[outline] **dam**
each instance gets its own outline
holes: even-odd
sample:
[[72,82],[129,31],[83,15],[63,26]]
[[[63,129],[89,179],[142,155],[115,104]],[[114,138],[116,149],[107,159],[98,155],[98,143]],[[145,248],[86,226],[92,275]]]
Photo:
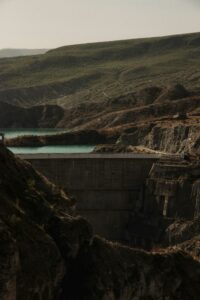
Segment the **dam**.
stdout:
[[133,211],[138,211],[143,209],[145,198],[145,183],[153,164],[160,158],[160,154],[142,154],[124,153],[122,154],[18,154],[19,157],[28,161],[40,172],[53,182],[62,187],[72,196],[77,200],[77,208],[78,214],[88,219],[93,226],[95,234],[98,234],[108,239],[115,241],[124,241],[126,234],[126,227]]

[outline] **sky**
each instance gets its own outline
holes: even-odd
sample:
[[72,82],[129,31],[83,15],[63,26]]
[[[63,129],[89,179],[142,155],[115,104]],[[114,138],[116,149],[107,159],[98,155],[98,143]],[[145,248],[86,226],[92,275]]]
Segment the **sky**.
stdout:
[[200,0],[0,0],[0,48],[54,48],[65,45],[76,44],[91,42],[106,41],[167,35],[183,33],[200,32]]

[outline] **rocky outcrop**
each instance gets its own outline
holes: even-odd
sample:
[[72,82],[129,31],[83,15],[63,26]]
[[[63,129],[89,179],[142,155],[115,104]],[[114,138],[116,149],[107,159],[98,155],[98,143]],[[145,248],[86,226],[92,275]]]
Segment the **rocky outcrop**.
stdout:
[[[169,160],[164,160],[160,162],[154,164],[147,180],[147,198],[150,202],[150,199],[156,203],[157,207],[159,213],[165,217],[174,218],[183,218],[189,220],[191,220],[195,218],[199,212],[198,210],[199,198],[199,187],[200,169],[200,165],[198,161],[193,163],[189,161],[185,160],[175,160],[171,159]],[[148,205],[151,207],[152,204],[147,204],[146,208],[148,211]]]
[[177,245],[179,246],[175,246],[172,248],[182,250],[187,253],[195,259],[199,261],[200,261],[200,235],[198,235],[189,240],[188,240],[180,244]]
[[[85,249],[85,251],[79,253],[76,261],[71,270],[72,276],[69,281],[71,290],[75,291],[74,298],[68,299],[82,299],[87,300],[102,299],[104,300],[109,299],[114,300],[118,299],[131,300],[154,299],[160,299],[164,298],[173,299],[196,299],[196,294],[199,284],[199,270],[195,268],[200,264],[197,262],[193,261],[182,252],[175,252],[159,254],[150,254],[138,250],[134,250],[116,245],[111,244],[98,238],[95,238],[91,247]],[[104,262],[102,265],[102,259]]]
[[200,155],[200,133],[200,124],[192,122],[193,123],[186,122],[181,122],[175,121],[171,123],[167,122],[163,122],[153,123],[149,125],[144,125],[144,128],[142,125],[134,127],[128,130],[127,129],[127,133],[123,133],[120,137],[118,141],[119,144],[136,146],[140,145],[150,149],[155,150],[161,151],[167,153],[182,153],[184,152],[193,155]]
[[199,240],[200,230],[200,219],[198,218],[193,220],[179,219],[175,220],[173,223],[168,226],[165,232],[164,241],[165,245],[175,245],[187,242],[187,244],[193,239],[198,237],[198,241]]
[[169,158],[154,164],[152,168],[146,183],[146,194],[144,207],[142,224],[148,220],[150,225],[152,225],[147,228],[151,229],[154,223],[157,227],[154,226],[154,234],[150,244],[153,248],[161,245],[165,247],[169,246],[173,246],[172,249],[180,249],[185,251],[196,259],[200,260],[200,232],[199,209],[199,190],[200,166],[198,160],[191,161],[190,159],[186,158],[182,160]]
[[146,181],[141,198],[140,204],[137,210],[133,212],[129,219],[127,226],[126,237],[130,244],[137,247],[141,247],[145,249],[150,249],[161,246],[161,245],[165,247],[179,244],[187,241],[189,248],[190,241],[200,235],[199,218],[199,189],[200,167],[198,160],[190,161],[171,156],[168,157],[164,157],[154,164]]
[[[70,221],[69,213],[73,214],[73,202],[61,191],[36,172],[32,168],[29,164],[16,159],[6,150],[1,145],[0,150],[0,166],[1,170],[0,177],[0,207],[1,235],[0,239],[1,247],[0,253],[1,277],[2,286],[0,292],[2,295],[1,299],[32,299],[59,299],[61,284],[65,273],[66,265],[62,256],[56,244],[45,228],[46,228],[53,216],[60,218],[63,212],[62,218]],[[64,228],[70,232],[68,242],[71,246],[71,251],[76,251],[78,240],[73,241],[73,228],[68,227]],[[79,219],[74,219],[74,223],[80,223]],[[71,256],[71,252],[67,252]]]
[[[159,122],[152,123],[148,125],[143,123],[139,125],[124,129],[124,132],[120,136],[116,133],[112,141],[116,141],[116,144],[112,145],[99,145],[95,148],[94,152],[108,152],[112,153],[123,152],[135,152],[139,153],[143,152],[148,153],[161,153],[186,154],[196,156],[200,156],[200,124],[194,122],[186,121],[177,121],[173,120],[171,124],[167,121]],[[110,132],[110,138],[106,141],[111,141],[112,134]]]
[[0,250],[1,282],[0,291],[1,299],[22,300],[28,299],[33,300],[67,300],[83,299],[92,300],[125,300],[160,299],[167,298],[171,300],[199,299],[200,264],[189,255],[180,250],[167,250],[163,253],[148,253],[144,251],[132,249],[106,241],[99,237],[93,236],[92,229],[88,222],[80,217],[74,216],[74,201],[61,190],[49,182],[32,168],[29,164],[16,158],[1,145],[0,150]]

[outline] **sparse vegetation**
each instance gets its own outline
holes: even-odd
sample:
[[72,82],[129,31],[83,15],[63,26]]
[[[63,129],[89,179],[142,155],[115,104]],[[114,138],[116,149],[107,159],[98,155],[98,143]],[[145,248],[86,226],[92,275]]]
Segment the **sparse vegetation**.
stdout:
[[[23,104],[44,103],[50,102],[70,106],[78,102],[97,101],[105,100],[106,97],[111,97],[116,96],[151,85],[160,85],[177,82],[181,83],[188,88],[197,89],[200,84],[200,54],[199,50],[200,44],[200,32],[195,34],[179,35],[160,38],[154,38],[130,40],[63,47],[50,51],[44,55],[33,56],[8,59],[0,59],[0,97],[3,102],[5,94],[2,91],[18,88],[26,88],[26,98]],[[42,87],[46,90],[51,91],[47,93],[43,91]],[[34,91],[28,89],[34,87]]]

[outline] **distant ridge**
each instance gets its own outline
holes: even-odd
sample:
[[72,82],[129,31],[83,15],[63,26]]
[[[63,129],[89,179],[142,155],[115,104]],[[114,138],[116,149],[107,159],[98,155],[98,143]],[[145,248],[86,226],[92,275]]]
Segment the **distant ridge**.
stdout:
[[13,57],[24,56],[35,55],[42,54],[46,53],[49,49],[16,49],[10,48],[6,48],[4,49],[0,49],[0,58],[6,58]]

